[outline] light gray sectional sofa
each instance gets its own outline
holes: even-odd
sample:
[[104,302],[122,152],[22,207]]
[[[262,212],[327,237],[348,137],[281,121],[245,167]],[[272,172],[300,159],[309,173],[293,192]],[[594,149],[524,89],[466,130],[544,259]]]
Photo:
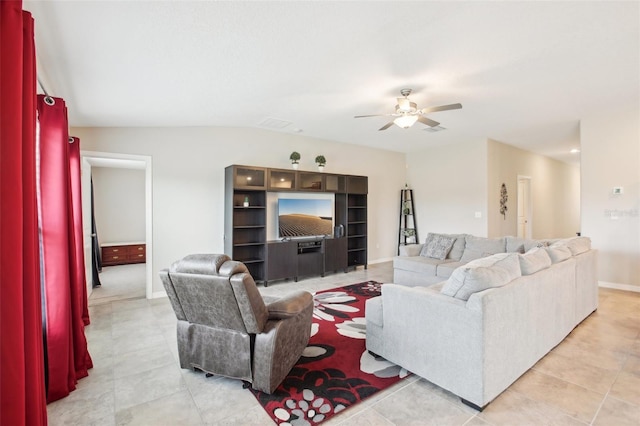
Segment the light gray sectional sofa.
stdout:
[[[401,246],[399,256],[393,258],[394,276],[393,283],[414,286],[429,286],[447,279],[455,269],[473,260],[493,254],[505,252],[516,252],[523,253],[528,250],[539,245],[548,245],[558,240],[537,240],[523,239],[510,236],[492,239],[465,234],[442,234],[430,233],[424,243]],[[438,244],[444,239],[453,240],[450,248]],[[430,245],[443,249],[439,252],[435,251],[429,251]]]
[[[596,251],[591,249],[589,238],[577,237],[558,241],[546,247],[535,247],[538,242],[511,239],[509,248],[516,248],[511,252],[497,253],[475,259],[455,268],[446,279],[440,278],[440,283],[426,287],[416,275],[403,275],[421,283],[418,287],[384,283],[381,296],[367,300],[366,308],[367,334],[367,349],[457,395],[466,403],[480,410],[508,387],[570,333],[572,329],[598,307],[598,294],[596,264]],[[461,261],[454,258],[442,263],[425,262],[422,266],[427,274],[433,271],[429,281],[438,279],[438,268]]]

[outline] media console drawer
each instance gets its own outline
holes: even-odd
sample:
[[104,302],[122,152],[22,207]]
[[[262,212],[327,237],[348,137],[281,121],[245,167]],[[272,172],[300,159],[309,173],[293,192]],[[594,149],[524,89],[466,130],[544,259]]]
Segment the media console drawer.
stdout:
[[142,263],[146,263],[146,245],[143,243],[137,243],[133,244],[108,244],[102,245],[102,266],[110,266],[127,264]]

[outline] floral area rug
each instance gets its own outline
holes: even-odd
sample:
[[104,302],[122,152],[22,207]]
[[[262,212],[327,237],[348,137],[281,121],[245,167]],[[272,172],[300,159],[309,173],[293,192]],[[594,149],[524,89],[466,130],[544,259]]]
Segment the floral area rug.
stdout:
[[376,358],[367,352],[365,346],[366,329],[365,314],[365,301],[381,294],[381,283],[369,281],[314,294],[314,315],[310,341],[302,356],[280,386],[271,395],[250,389],[265,410],[278,425],[316,425],[398,381],[409,374],[407,371],[381,358]]

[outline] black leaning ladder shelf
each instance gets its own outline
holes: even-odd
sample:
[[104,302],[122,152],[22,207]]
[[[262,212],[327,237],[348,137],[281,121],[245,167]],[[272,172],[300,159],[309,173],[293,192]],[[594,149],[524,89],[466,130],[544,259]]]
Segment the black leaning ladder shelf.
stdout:
[[398,255],[400,251],[400,246],[411,244],[415,244],[419,242],[418,231],[415,215],[415,208],[414,204],[413,191],[412,189],[405,188],[400,190],[400,209],[399,234]]

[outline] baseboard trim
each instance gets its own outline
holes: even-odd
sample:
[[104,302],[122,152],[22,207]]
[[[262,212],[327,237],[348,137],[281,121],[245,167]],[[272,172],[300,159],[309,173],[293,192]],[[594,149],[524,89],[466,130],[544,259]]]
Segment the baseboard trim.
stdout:
[[615,289],[620,290],[640,293],[640,286],[631,285],[627,284],[615,283],[600,281],[598,283],[599,287]]
[[152,299],[161,298],[167,297],[167,295],[166,291],[159,291],[161,292],[156,292],[152,293]]
[[380,258],[382,259],[378,259],[367,262],[370,264],[375,264],[389,262],[393,260],[393,258]]

